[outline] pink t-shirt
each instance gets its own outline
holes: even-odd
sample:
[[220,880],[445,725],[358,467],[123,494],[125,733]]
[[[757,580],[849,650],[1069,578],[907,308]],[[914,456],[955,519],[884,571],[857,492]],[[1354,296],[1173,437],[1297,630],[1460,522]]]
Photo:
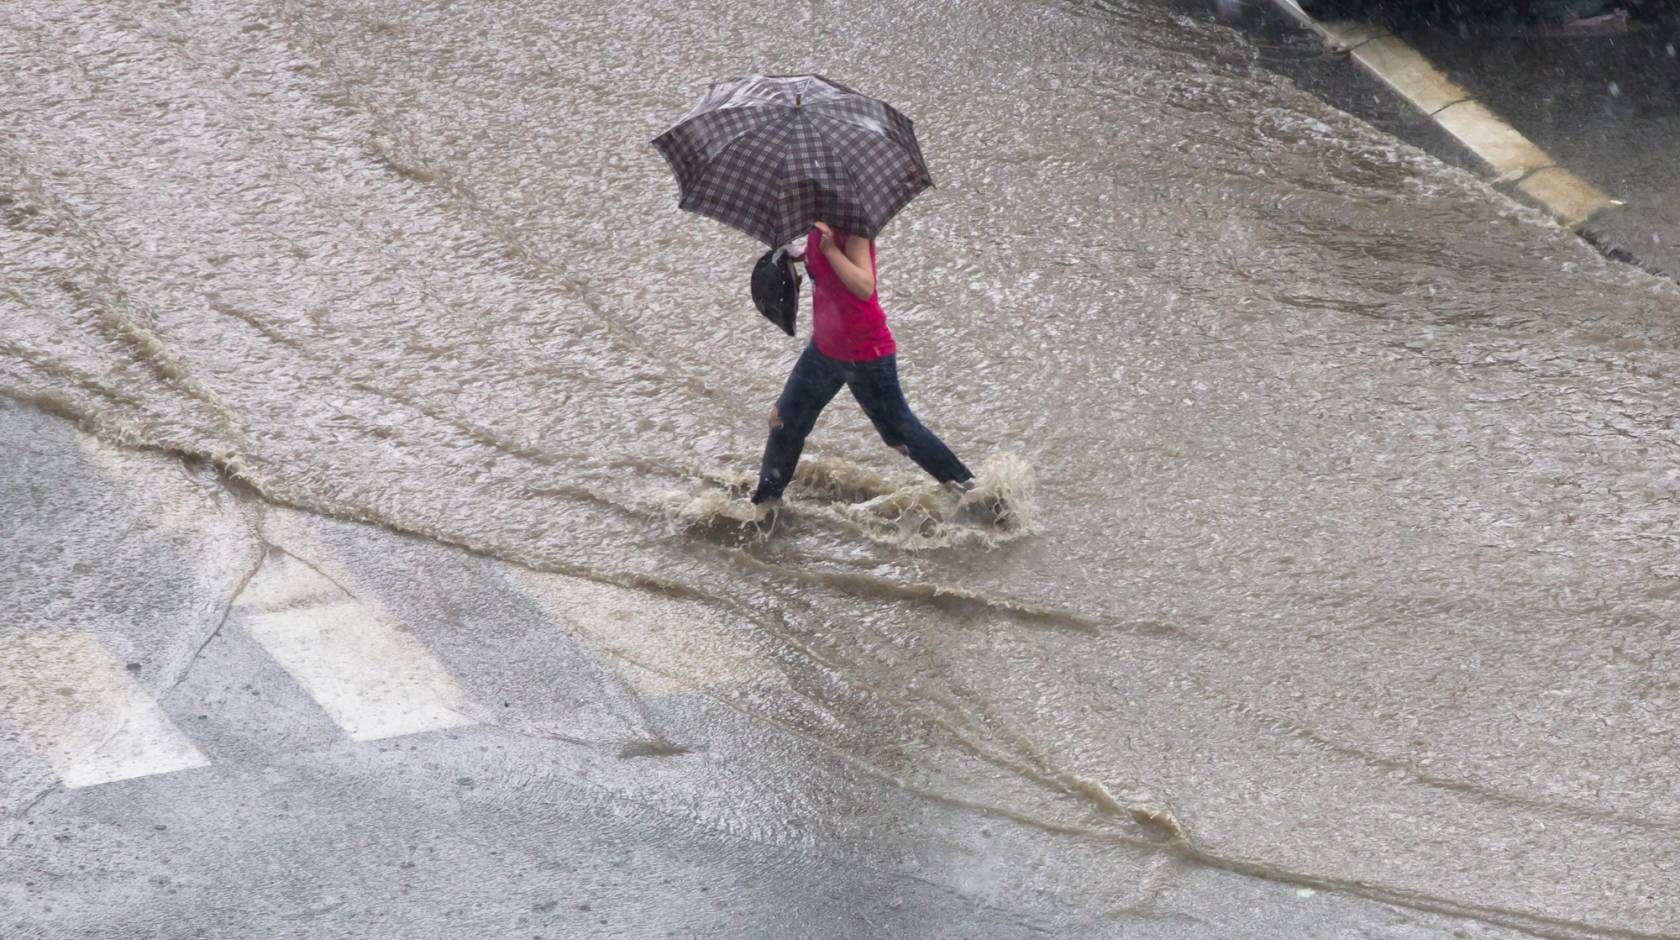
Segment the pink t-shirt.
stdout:
[[[805,257],[807,270],[812,283],[813,315],[812,340],[818,351],[831,358],[846,361],[864,361],[894,354],[896,347],[876,291],[861,301],[847,288],[820,249],[822,233],[813,227],[807,239]],[[844,252],[848,235],[842,231],[834,230],[835,244]],[[875,273],[875,246],[870,244],[871,274]]]

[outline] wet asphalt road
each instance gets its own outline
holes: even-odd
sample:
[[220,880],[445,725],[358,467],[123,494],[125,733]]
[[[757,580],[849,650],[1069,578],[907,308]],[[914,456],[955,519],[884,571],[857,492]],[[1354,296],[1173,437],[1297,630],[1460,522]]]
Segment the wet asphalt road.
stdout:
[[[26,708],[34,666],[11,632],[4,636],[6,730],[0,741],[0,934],[12,940],[79,938],[901,937],[1374,938],[1433,940],[1522,936],[1479,923],[1201,867],[1162,853],[1069,841],[992,811],[934,800],[871,773],[789,728],[768,727],[736,706],[740,698],[774,694],[768,665],[716,641],[693,611],[665,610],[664,622],[599,633],[602,586],[549,575],[380,528],[262,504],[192,461],[101,445],[58,418],[4,402],[0,433],[19,459],[0,463],[0,489],[25,496],[0,507],[15,612],[29,611],[31,633],[91,637],[201,758],[194,767],[153,773],[132,722],[75,760],[140,773],[139,777],[60,787]],[[459,683],[458,718],[445,728],[356,741],[357,712],[375,707],[377,695],[349,704],[278,663],[262,618],[325,603],[335,619],[394,625]],[[389,681],[393,663],[371,657],[338,674],[349,685]],[[54,678],[55,696],[97,695],[85,673]],[[274,604],[273,571],[314,587]],[[1068,878],[1078,871],[1101,872],[1102,885]]]

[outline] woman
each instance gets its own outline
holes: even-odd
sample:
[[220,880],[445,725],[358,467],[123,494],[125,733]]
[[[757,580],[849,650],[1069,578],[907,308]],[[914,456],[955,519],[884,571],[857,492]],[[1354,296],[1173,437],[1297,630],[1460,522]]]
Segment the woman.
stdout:
[[973,487],[973,475],[947,446],[921,424],[909,408],[898,383],[894,342],[876,294],[874,242],[833,229],[819,220],[807,238],[803,259],[812,282],[813,338],[796,363],[770,415],[770,430],[753,503],[779,500],[791,479],[805,440],[820,413],[843,385],[848,387],[885,442],[911,458],[937,480],[962,493]]

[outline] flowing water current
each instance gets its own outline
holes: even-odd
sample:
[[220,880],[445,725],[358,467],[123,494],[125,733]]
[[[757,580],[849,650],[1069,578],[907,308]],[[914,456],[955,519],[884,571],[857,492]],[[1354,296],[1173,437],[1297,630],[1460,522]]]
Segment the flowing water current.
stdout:
[[[1674,382],[1680,375],[1680,291],[1611,261],[1481,182],[1329,108],[1263,68],[1250,42],[1187,4],[1013,0],[639,4],[233,0],[223,3],[39,0],[0,7],[0,389],[120,442],[207,457],[272,501],[419,533],[529,566],[703,601],[769,651],[805,701],[802,713],[768,701],[740,705],[932,798],[978,805],[1076,844],[1110,842],[1303,885],[1329,887],[1556,935],[1673,936],[1680,932],[1680,763],[1672,717],[1680,707]],[[675,208],[675,182],[647,143],[716,77],[815,70],[895,103],[913,119],[937,183],[882,234],[880,284],[912,405],[963,458],[1007,486],[1032,486],[1029,524],[991,533],[943,520],[935,493],[842,396],[819,424],[788,508],[772,529],[747,521],[738,488],[755,472],[770,404],[799,349],[749,307],[750,241]]]

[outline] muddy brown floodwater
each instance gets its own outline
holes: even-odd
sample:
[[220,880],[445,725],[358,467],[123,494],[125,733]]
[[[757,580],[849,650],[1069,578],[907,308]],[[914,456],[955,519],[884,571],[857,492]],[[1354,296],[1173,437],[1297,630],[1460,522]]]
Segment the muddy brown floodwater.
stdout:
[[[535,567],[705,602],[777,663],[798,696],[737,704],[930,798],[986,806],[1074,842],[1146,846],[1202,863],[1563,935],[1663,936],[1680,932],[1680,766],[1672,717],[1680,705],[1673,386],[1680,369],[1680,292],[1614,262],[1478,181],[1329,108],[1262,68],[1242,35],[1176,7],[1147,2],[500,4],[362,2],[86,3],[43,0],[0,7],[0,389],[80,420],[107,439],[209,457],[273,501],[415,532]],[[915,122],[937,184],[882,234],[880,282],[912,403],[965,460],[1024,461],[1037,475],[1034,528],[991,544],[931,514],[919,474],[842,402],[817,427],[810,466],[773,534],[734,521],[729,489],[754,473],[768,407],[799,348],[749,308],[750,241],[674,208],[674,182],[648,142],[715,77],[815,70],[892,101]]]

